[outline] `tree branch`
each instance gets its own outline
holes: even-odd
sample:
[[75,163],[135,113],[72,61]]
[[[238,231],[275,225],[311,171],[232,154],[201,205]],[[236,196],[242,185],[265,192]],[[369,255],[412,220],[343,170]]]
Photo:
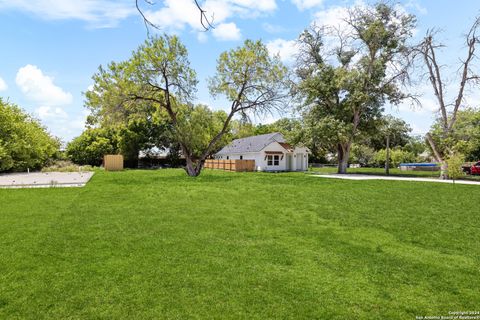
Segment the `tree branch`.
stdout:
[[[154,24],[146,15],[140,5],[140,1],[144,1],[147,5],[152,6],[156,3],[150,0],[135,0],[135,5],[137,10],[141,16],[144,22],[145,26],[147,30],[147,34],[149,35],[149,27],[159,30],[162,28],[158,25]],[[202,8],[198,1],[199,0],[194,0],[195,5],[199,11],[200,15],[200,23],[203,29],[203,31],[207,31],[214,28],[213,24],[214,18],[213,14],[209,19],[207,16],[207,11]]]

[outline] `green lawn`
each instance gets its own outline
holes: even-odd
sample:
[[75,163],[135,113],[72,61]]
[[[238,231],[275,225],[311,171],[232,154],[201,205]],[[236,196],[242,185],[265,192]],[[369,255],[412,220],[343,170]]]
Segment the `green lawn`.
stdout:
[[480,214],[478,198],[479,186],[389,181],[350,181],[318,178],[301,173],[273,174],[206,171],[199,178],[188,178],[180,169],[153,171],[98,172],[85,188],[21,189],[0,190],[0,319],[302,319],[413,319],[419,315],[447,315],[449,311],[478,310],[480,306]]

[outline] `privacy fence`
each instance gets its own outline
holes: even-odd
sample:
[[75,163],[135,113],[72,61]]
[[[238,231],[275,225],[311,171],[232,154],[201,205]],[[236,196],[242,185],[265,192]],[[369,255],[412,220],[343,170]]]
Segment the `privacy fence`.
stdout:
[[205,161],[204,168],[215,169],[230,171],[240,172],[245,171],[255,171],[255,160],[218,160],[210,159]]
[[124,164],[124,160],[122,155],[104,155],[103,165],[106,171],[118,171],[123,170]]

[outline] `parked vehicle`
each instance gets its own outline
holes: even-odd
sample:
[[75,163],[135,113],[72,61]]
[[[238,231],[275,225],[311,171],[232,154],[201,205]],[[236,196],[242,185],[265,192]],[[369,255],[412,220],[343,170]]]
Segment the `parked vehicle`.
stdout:
[[462,166],[463,171],[468,174],[475,175],[480,175],[480,161],[477,162],[472,164],[469,164]]

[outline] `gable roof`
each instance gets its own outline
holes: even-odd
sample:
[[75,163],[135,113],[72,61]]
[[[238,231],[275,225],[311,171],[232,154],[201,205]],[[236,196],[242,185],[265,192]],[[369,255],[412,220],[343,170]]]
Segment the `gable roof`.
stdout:
[[222,155],[235,153],[239,153],[258,152],[264,149],[268,145],[275,141],[284,144],[285,140],[282,134],[278,132],[274,132],[276,133],[272,133],[248,137],[234,140],[229,144],[220,150],[216,155]]
[[288,151],[291,152],[294,150],[294,147],[291,145],[287,143],[283,142],[279,142],[280,145]]

